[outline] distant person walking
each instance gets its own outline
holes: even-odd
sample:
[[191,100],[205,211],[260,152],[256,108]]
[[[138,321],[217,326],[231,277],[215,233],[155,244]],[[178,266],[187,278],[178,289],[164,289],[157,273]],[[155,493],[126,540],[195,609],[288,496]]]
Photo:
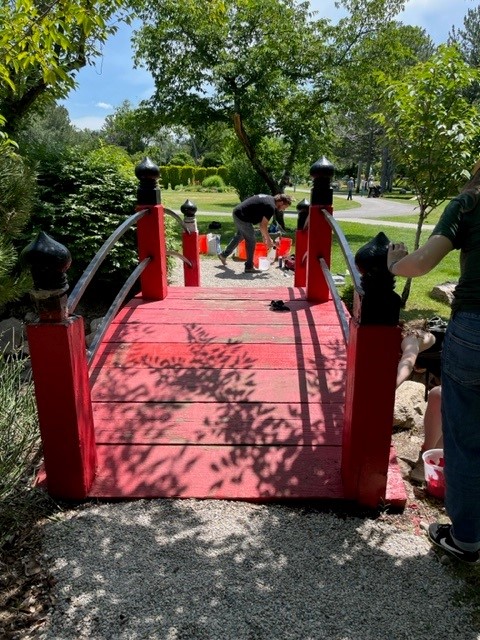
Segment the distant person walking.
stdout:
[[374,192],[375,188],[375,183],[372,176],[371,175],[368,181],[368,198],[373,197]]
[[353,196],[354,182],[353,177],[349,177],[348,181],[347,182],[347,187],[348,191],[347,200],[353,200]]
[[254,257],[256,241],[254,225],[258,224],[263,239],[268,249],[273,247],[274,243],[269,234],[268,229],[269,221],[279,212],[285,211],[292,202],[292,198],[284,194],[271,195],[259,194],[246,199],[236,206],[233,211],[233,220],[237,231],[225,249],[217,255],[224,266],[226,261],[236,248],[241,240],[245,239],[246,256],[245,273],[254,273],[258,271],[254,266]]

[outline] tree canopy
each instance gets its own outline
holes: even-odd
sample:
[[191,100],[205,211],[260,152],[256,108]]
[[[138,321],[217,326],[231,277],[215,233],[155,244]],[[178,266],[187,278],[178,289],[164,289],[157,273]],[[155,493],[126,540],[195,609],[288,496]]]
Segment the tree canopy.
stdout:
[[126,4],[121,0],[67,0],[48,2],[41,0],[13,0],[1,3],[0,12],[0,130],[4,138],[15,133],[24,117],[45,100],[65,97],[75,85],[75,73],[100,52],[98,48],[117,27],[113,21],[114,16],[127,19],[126,14],[121,15],[117,13]]
[[[300,154],[315,148],[314,156],[325,149],[331,134],[327,125],[327,118],[338,95],[337,74],[339,66],[351,65],[358,55],[359,43],[384,28],[403,7],[404,0],[342,0],[350,16],[333,27],[328,20],[317,17],[309,11],[309,3],[291,0],[203,0],[155,0],[138,2],[142,26],[134,38],[137,64],[143,64],[151,73],[155,82],[155,91],[149,103],[157,122],[195,127],[199,124],[221,122],[230,124],[255,170],[273,192],[282,191]],[[262,141],[270,137],[281,138],[284,148],[281,171],[274,170],[261,152]]]
[[[401,80],[393,82],[385,78],[386,87],[381,101],[382,109],[375,116],[383,129],[385,138],[394,157],[401,166],[417,198],[419,207],[419,218],[414,249],[418,248],[423,223],[429,212],[440,203],[458,192],[460,184],[470,177],[469,172],[478,156],[478,150],[475,143],[480,121],[480,110],[465,98],[465,91],[478,77],[478,71],[466,64],[457,48],[443,45],[429,60],[407,70]],[[404,303],[408,296],[410,284],[408,280],[402,296]]]

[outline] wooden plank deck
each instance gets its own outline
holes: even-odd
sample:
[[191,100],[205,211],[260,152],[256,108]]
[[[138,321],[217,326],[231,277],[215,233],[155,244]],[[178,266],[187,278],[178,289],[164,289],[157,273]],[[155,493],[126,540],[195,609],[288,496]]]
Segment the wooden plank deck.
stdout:
[[[289,498],[304,499],[343,499],[340,474],[341,444],[344,407],[346,352],[333,303],[313,304],[306,301],[304,289],[290,287],[269,289],[232,289],[170,287],[166,300],[147,303],[136,297],[123,309],[112,324],[91,368],[92,396],[99,469],[89,497],[106,498],[148,498],[157,497],[268,500]],[[406,501],[395,458],[392,452],[387,499],[397,506]],[[269,309],[271,299],[283,299],[291,311],[275,312]]]

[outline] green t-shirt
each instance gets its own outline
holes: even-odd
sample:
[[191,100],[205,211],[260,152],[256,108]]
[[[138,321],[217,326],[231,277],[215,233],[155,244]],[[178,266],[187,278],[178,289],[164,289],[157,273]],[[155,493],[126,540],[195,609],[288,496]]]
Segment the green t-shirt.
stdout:
[[452,305],[453,310],[480,310],[480,202],[475,206],[473,197],[468,194],[461,194],[453,199],[446,207],[431,235],[441,235],[447,237],[452,243],[455,249],[460,249],[460,275],[459,282],[456,288]]

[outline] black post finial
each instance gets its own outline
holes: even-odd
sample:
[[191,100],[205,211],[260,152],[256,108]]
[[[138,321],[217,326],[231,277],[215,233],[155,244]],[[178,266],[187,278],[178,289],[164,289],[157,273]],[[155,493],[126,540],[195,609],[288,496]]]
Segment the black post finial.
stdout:
[[193,217],[194,218],[197,211],[197,207],[195,203],[188,199],[181,205],[180,209],[185,218],[189,217]]
[[311,199],[312,205],[332,205],[333,201],[333,191],[331,185],[331,179],[334,174],[334,165],[324,156],[323,156],[313,164],[310,169],[310,175],[313,180],[313,186],[311,194]]
[[196,214],[197,208],[196,204],[191,201],[187,199],[181,206],[180,209],[184,217],[184,222],[190,232],[198,232],[197,226],[195,214]]
[[139,181],[139,186],[137,190],[137,205],[156,205],[161,203],[161,194],[160,189],[158,186],[158,180],[160,176],[160,171],[158,166],[147,157],[146,157],[135,167],[135,174]]
[[52,238],[44,232],[40,232],[36,238],[21,253],[20,260],[23,265],[30,267],[34,285],[31,296],[37,307],[41,320],[47,322],[58,322],[64,320],[68,316],[67,301],[68,282],[66,273],[72,262],[71,254],[66,247]]
[[394,291],[395,283],[395,278],[387,269],[387,253],[390,240],[383,232],[379,232],[373,239],[358,250],[355,256],[355,262],[361,275],[361,284],[365,294],[362,303],[360,320],[362,324],[375,324],[398,325],[401,302],[401,297]]
[[303,230],[309,213],[310,202],[304,198],[297,204],[296,208],[298,213],[297,224],[297,230]]

